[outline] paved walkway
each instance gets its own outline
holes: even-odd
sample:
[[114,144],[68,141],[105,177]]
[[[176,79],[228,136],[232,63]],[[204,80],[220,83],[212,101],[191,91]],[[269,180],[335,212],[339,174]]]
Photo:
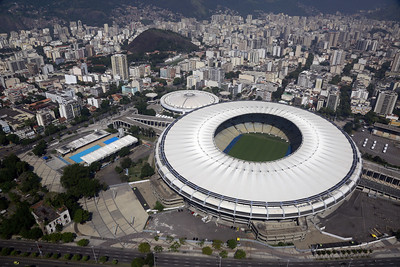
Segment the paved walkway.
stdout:
[[42,178],[41,182],[43,186],[47,186],[48,190],[52,192],[56,192],[60,193],[65,191],[62,187],[60,182],[61,174],[46,164],[46,161],[41,158],[40,158],[29,152],[17,156],[23,161],[27,161],[30,165],[34,167],[34,171],[38,176]]
[[82,206],[92,213],[92,221],[83,225],[78,225],[79,232],[84,235],[91,236],[97,236],[104,239],[129,239],[135,237],[137,233],[142,232],[148,217],[147,213],[145,212],[128,184],[124,184],[102,192],[101,191],[98,197],[84,200]]

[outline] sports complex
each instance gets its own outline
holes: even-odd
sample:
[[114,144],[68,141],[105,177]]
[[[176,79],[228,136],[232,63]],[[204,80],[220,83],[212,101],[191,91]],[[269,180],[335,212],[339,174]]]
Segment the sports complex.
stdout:
[[353,192],[361,175],[362,163],[360,153],[350,137],[330,122],[313,113],[286,105],[274,103],[254,101],[236,101],[209,105],[190,112],[170,124],[161,135],[156,146],[155,157],[158,172],[164,181],[190,204],[208,213],[229,221],[246,222],[250,220],[269,220],[292,219],[315,214],[336,207]]
[[132,146],[138,142],[137,138],[130,135],[123,136],[119,137],[115,134],[111,134],[105,131],[100,130],[78,139],[56,149],[60,155],[59,157],[64,163],[69,164],[73,164],[77,163],[87,165],[87,166],[93,163],[93,162],[102,161],[115,154],[123,148]]
[[167,94],[161,97],[160,102],[163,108],[170,111],[178,113],[185,113],[204,106],[217,103],[219,102],[219,98],[215,95],[211,93],[205,91],[195,90],[181,90],[179,91],[175,91]]

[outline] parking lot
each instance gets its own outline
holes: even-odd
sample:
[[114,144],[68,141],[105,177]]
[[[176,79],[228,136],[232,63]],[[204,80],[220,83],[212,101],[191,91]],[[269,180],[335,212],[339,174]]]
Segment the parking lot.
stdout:
[[392,230],[396,231],[400,229],[400,203],[377,197],[371,197],[367,194],[360,191],[356,190],[350,200],[345,202],[334,212],[321,220],[321,225],[326,226],[325,231],[331,233],[344,237],[352,237],[357,241],[362,242],[375,240],[371,235],[373,233],[377,235],[386,233],[386,234],[390,235]]
[[201,216],[195,216],[187,209],[185,208],[180,211],[175,210],[161,213],[151,216],[152,218],[147,225],[146,230],[151,230],[160,231],[160,235],[165,236],[169,235],[178,238],[186,238],[189,240],[193,240],[193,238],[197,238],[199,240],[206,239],[211,240],[218,239],[224,241],[234,238],[241,237],[254,238],[253,234],[247,234],[227,226],[219,224],[213,220],[207,223],[204,223]]
[[[369,129],[364,129],[355,132],[352,138],[362,153],[367,153],[373,156],[378,156],[387,161],[388,163],[400,166],[400,143],[394,141],[389,139],[373,135],[370,133]],[[387,153],[383,153],[383,149],[386,143],[388,146],[386,152]],[[364,141],[367,137],[368,139],[365,147],[363,147]],[[374,149],[371,149],[374,141],[376,141],[376,145],[375,145]]]

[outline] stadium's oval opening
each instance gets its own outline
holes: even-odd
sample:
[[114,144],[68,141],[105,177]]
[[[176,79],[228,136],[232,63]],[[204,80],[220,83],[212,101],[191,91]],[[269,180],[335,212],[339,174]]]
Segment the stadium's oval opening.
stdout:
[[302,134],[298,127],[292,122],[282,117],[270,114],[252,113],[254,114],[247,114],[234,117],[222,123],[216,130],[214,134],[214,138],[215,144],[220,151],[240,160],[255,162],[263,162],[274,161],[285,157],[295,152],[300,146],[302,142]]

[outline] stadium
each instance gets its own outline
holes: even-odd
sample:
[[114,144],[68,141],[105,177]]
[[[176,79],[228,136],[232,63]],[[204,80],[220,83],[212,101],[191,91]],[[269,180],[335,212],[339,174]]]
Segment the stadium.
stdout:
[[195,90],[181,90],[179,91],[175,91],[167,94],[161,97],[160,102],[163,108],[170,111],[178,113],[186,113],[198,108],[212,104],[219,103],[219,98],[215,95],[211,93],[205,91]]
[[168,126],[161,135],[156,146],[155,157],[158,172],[164,181],[190,204],[201,210],[225,220],[239,222],[248,222],[252,220],[270,220],[293,219],[319,213],[337,206],[354,191],[361,174],[362,162],[358,149],[348,135],[343,132],[332,123],[317,115],[308,111],[281,104],[255,101],[240,101],[215,104],[197,109],[181,117]]

